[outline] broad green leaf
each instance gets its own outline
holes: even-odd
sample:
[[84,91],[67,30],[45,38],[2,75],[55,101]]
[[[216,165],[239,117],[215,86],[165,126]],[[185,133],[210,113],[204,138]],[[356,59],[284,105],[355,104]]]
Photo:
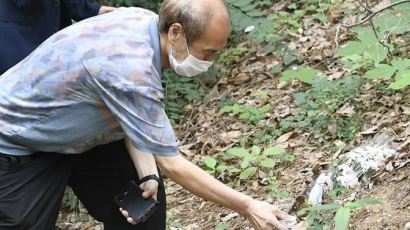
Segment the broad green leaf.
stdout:
[[249,154],[249,155],[244,157],[243,160],[245,161],[252,162],[257,160],[258,158],[258,156],[253,154]]
[[215,228],[215,230],[226,230],[231,229],[231,227],[229,223],[219,223]]
[[382,14],[375,18],[374,22],[375,26],[375,27],[379,29],[381,35],[390,33],[393,34],[402,34],[407,32],[410,31],[410,20],[409,13],[410,15],[410,10],[397,10],[393,11],[386,11]]
[[273,108],[272,105],[268,104],[266,105],[265,105],[258,109],[259,112],[262,113],[267,113],[271,111],[272,111]]
[[401,71],[410,70],[410,59],[395,59],[391,61],[391,65],[397,69],[397,70]]
[[223,164],[219,164],[216,168],[217,171],[221,172],[227,170],[229,167],[228,166]]
[[217,164],[217,160],[215,160],[215,159],[211,157],[207,157],[204,162],[207,167],[211,169],[215,169],[215,168]]
[[298,8],[296,4],[297,3],[293,3],[287,6],[289,7],[286,8],[290,9],[293,9],[294,10]]
[[310,213],[320,211],[335,210],[339,208],[341,206],[337,204],[325,204],[323,205],[319,205],[307,208],[304,208],[300,210],[297,214],[299,216],[301,216],[307,213]]
[[276,163],[277,162],[271,159],[266,159],[262,161],[261,162],[261,166],[267,168],[271,168],[271,169],[275,167]]
[[368,205],[374,205],[381,204],[381,202],[375,199],[359,199],[361,200],[351,201],[353,202],[348,202],[344,204],[344,207],[352,209],[356,209],[361,208]]
[[252,10],[254,11],[248,11],[247,14],[248,16],[253,17],[260,17],[265,15],[265,13],[261,11],[257,10]]
[[404,72],[405,71],[396,73],[395,80],[398,81],[409,81],[410,79],[410,71],[406,71]]
[[410,85],[410,76],[409,74],[407,79],[403,79],[397,80],[393,82],[389,85],[389,88],[395,90],[399,90],[404,88]]
[[298,92],[294,94],[294,100],[296,105],[301,105],[305,103],[306,101],[306,95],[308,95],[304,92]]
[[395,73],[396,69],[393,67],[389,65],[384,64],[380,64],[374,69],[368,71],[364,76],[365,77],[369,79],[372,79],[389,78]]
[[297,70],[287,70],[282,73],[282,77],[279,79],[282,81],[287,81],[291,79],[298,79],[305,83],[312,84],[316,78],[318,78],[320,74],[320,72],[314,69],[308,68],[301,68]]
[[358,27],[353,30],[357,33],[357,38],[365,45],[368,47],[372,45],[379,44],[379,42],[374,33],[372,29],[373,28],[365,27]]
[[369,54],[375,65],[379,64],[381,62],[386,59],[388,53],[388,49],[382,45],[378,43],[368,47],[368,49],[364,52],[367,52]]
[[358,41],[351,41],[349,42],[348,42],[340,48],[337,50],[336,55],[338,57],[342,57],[360,54],[364,52],[365,51],[367,47],[366,44]]
[[227,153],[235,156],[238,157],[242,158],[249,157],[250,154],[249,153],[246,149],[242,148],[239,148],[235,147],[237,148],[232,148],[227,151]]
[[223,109],[222,107],[220,111],[224,113],[228,113],[232,112],[232,106],[224,106]]
[[350,208],[344,207],[339,207],[337,211],[335,217],[335,230],[344,230],[348,229],[348,225],[350,217]]
[[295,155],[289,154],[285,154],[279,158],[283,161],[293,162],[295,159]]
[[235,1],[234,5],[238,7],[243,7],[247,5],[250,5],[252,2],[252,0],[238,0],[236,1]]
[[253,176],[256,172],[257,168],[255,167],[252,167],[248,168],[242,172],[241,173],[239,176],[241,180],[242,179],[244,180],[249,178]]
[[221,112],[226,113],[234,113],[232,114],[236,115],[243,111],[243,109],[239,104],[235,103],[234,105],[230,106],[229,105],[225,106],[221,109]]
[[240,167],[243,169],[245,169],[249,167],[249,163],[251,162],[248,161],[243,161],[240,163]]
[[241,172],[241,170],[237,168],[233,167],[229,167],[231,168],[228,168],[228,171],[231,173],[237,173]]
[[286,151],[282,146],[278,145],[277,145],[273,147],[270,147],[266,149],[263,151],[263,155],[268,156],[272,156],[279,155],[285,153],[286,153]]
[[256,7],[258,7],[254,4],[251,4],[247,5],[243,7],[242,6],[240,10],[244,12],[253,11],[257,10]]
[[252,154],[256,155],[260,155],[261,151],[260,147],[255,145],[253,146],[252,147]]

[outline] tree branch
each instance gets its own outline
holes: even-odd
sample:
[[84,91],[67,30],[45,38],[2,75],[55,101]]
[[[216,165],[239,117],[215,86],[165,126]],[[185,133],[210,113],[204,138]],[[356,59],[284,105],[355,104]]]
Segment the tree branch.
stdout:
[[406,3],[410,3],[410,0],[402,0],[389,5],[383,8],[376,11],[373,11],[368,7],[364,5],[359,1],[359,4],[364,8],[365,8],[368,14],[365,18],[358,22],[350,25],[342,24],[341,24],[343,27],[350,28],[360,25],[364,24],[367,21],[371,19],[378,14],[387,9],[391,8],[400,4]]

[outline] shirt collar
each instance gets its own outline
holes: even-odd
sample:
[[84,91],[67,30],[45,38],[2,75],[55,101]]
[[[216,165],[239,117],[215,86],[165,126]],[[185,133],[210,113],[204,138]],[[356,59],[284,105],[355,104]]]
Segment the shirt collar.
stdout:
[[150,38],[151,36],[154,52],[154,65],[160,76],[162,79],[161,60],[160,40],[158,29],[158,17],[155,17],[151,19],[149,29],[150,27]]

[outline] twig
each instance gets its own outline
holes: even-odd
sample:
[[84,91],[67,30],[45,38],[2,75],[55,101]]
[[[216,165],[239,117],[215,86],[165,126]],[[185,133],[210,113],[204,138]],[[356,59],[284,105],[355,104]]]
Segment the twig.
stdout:
[[336,49],[338,49],[339,45],[339,39],[340,29],[341,25],[339,24],[337,27],[335,38],[334,40],[336,45]]
[[368,15],[374,12],[373,11],[371,8],[368,7],[367,1],[366,4],[363,3],[359,0],[358,2],[360,6],[367,10],[367,13]]
[[341,24],[343,27],[350,28],[363,24],[367,21],[371,19],[378,14],[385,10],[401,4],[406,3],[410,3],[410,0],[403,0],[389,5],[383,8],[376,11],[373,11],[366,6],[362,5],[362,3],[359,4],[366,9],[369,14],[363,19],[360,21],[356,23],[350,25],[342,24]]
[[380,45],[381,44],[383,47],[387,48],[387,51],[390,57],[394,56],[393,55],[391,52],[390,47],[383,42],[384,41],[380,39],[378,35],[372,19],[370,19],[370,23],[374,34]]

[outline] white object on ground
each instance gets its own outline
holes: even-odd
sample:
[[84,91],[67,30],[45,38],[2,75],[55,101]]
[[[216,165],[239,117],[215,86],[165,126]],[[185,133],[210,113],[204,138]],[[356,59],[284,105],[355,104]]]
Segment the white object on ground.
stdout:
[[314,185],[310,191],[308,200],[310,204],[314,205],[312,206],[318,205],[322,203],[323,196],[325,192],[329,191],[333,186],[333,183],[330,172],[325,171],[320,174],[316,180]]
[[[322,172],[316,180],[314,185],[309,193],[308,202],[314,206],[322,203],[323,195],[332,188],[334,183],[338,183],[342,186],[348,188],[353,188],[360,185],[359,178],[366,174],[370,174],[375,171],[379,170],[385,163],[386,159],[397,155],[397,151],[391,148],[389,144],[393,138],[387,134],[384,133],[377,135],[369,142],[356,148],[345,154],[343,158],[339,162],[343,163],[334,167],[333,168],[337,171],[326,172]],[[331,178],[334,174],[336,178]],[[335,181],[331,180],[335,179]]]
[[255,26],[253,25],[246,27],[244,31],[246,33],[248,33],[254,30],[255,28]]
[[292,216],[292,217],[288,219],[280,220],[280,222],[285,228],[290,229],[291,229],[298,224],[297,218],[296,216]]
[[368,143],[364,145],[358,147],[347,153],[346,156],[347,164],[351,165],[357,163],[359,164],[361,169],[359,173],[363,174],[367,173],[372,170],[375,171],[380,169],[384,164],[386,159],[390,157],[394,156],[398,153],[389,146],[389,142],[393,139],[388,135],[383,133],[376,136]]
[[337,167],[340,171],[341,169],[341,175],[336,178],[337,181],[344,187],[349,188],[353,188],[359,186],[360,182],[359,184],[358,174],[353,170],[351,166],[346,164],[342,164]]

